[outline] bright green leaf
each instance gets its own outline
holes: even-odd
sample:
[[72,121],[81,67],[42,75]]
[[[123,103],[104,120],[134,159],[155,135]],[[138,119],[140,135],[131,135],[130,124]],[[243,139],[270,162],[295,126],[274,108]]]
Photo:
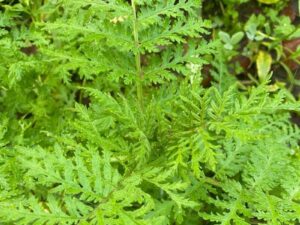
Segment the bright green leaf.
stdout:
[[272,58],[270,54],[264,51],[259,51],[256,61],[257,70],[258,76],[261,81],[264,81],[269,73],[271,68],[272,60]]

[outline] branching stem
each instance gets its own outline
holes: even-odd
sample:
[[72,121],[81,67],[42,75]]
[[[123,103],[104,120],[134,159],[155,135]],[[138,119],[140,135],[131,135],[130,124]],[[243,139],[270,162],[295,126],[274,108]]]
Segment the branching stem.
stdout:
[[131,0],[131,4],[133,13],[133,33],[135,45],[135,53],[134,51],[135,56],[135,60],[137,75],[137,80],[136,84],[137,92],[137,97],[141,107],[142,105],[143,107],[143,74],[141,64],[141,60],[140,47],[138,31],[138,25],[136,9],[135,0]]

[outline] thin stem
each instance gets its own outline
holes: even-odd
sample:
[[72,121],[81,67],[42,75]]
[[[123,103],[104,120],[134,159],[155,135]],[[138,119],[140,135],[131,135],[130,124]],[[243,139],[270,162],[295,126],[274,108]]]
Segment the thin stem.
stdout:
[[204,180],[205,182],[212,185],[217,187],[221,187],[221,185],[218,181],[213,178],[207,177],[205,177]]
[[143,107],[143,75],[141,65],[141,61],[140,46],[138,32],[138,24],[136,11],[135,0],[131,0],[131,4],[133,13],[133,33],[135,45],[135,59],[137,74],[137,80],[136,84],[137,92],[137,97],[141,107],[142,105]]

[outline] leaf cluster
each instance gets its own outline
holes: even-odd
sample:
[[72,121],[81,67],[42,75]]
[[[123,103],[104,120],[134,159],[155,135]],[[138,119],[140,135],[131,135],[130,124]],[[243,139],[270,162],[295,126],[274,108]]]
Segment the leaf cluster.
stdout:
[[[273,90],[268,76],[257,86],[243,87],[229,76],[221,42],[209,39],[210,22],[201,18],[201,2],[197,0],[105,1],[86,0],[24,1],[0,1],[0,79],[0,223],[4,225],[139,225],[254,224],[296,224],[300,222],[300,175],[299,128],[290,121],[291,113],[299,111],[300,104],[284,87]],[[208,88],[203,86],[203,67],[209,63],[216,68],[212,73],[213,80]],[[242,35],[228,36],[232,45],[236,44]]]

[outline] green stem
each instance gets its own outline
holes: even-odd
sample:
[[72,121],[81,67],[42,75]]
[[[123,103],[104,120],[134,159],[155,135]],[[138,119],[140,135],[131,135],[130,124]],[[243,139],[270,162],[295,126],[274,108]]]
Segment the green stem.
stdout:
[[138,24],[136,10],[135,1],[133,0],[131,0],[131,4],[133,13],[133,33],[135,45],[135,59],[137,74],[137,80],[136,84],[137,92],[137,97],[139,102],[142,107],[143,105],[143,75],[141,65],[141,61],[140,46],[138,32]]
[[212,185],[217,187],[221,187],[221,185],[218,181],[213,178],[205,177],[204,180],[205,182]]

